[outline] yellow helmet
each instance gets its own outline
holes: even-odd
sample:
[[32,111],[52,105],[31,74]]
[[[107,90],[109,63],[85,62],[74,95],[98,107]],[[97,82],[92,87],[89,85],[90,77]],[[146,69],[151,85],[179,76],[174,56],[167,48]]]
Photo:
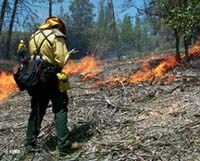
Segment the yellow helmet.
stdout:
[[59,18],[54,16],[52,16],[48,18],[44,21],[46,22],[40,26],[39,25],[39,29],[49,29],[56,28],[62,32],[64,34],[66,34],[66,30],[64,22]]

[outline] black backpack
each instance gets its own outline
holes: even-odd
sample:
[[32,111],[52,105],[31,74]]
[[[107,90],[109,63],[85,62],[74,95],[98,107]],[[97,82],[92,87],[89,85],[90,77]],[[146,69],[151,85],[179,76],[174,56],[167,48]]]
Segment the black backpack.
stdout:
[[14,79],[16,83],[21,91],[25,90],[29,90],[35,88],[35,89],[40,87],[42,80],[41,82],[42,66],[42,62],[41,60],[31,59],[33,60],[28,60],[28,62],[26,64],[19,66],[16,73],[14,73]]

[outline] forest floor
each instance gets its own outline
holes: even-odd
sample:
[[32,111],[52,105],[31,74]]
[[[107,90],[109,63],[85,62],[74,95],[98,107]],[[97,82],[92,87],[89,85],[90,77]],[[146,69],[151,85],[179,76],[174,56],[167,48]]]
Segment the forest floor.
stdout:
[[[134,85],[123,84],[116,86],[102,86],[94,88],[90,88],[91,81],[80,81],[76,76],[72,76],[70,79],[74,87],[68,91],[70,100],[68,108],[68,125],[70,129],[72,141],[78,142],[82,147],[64,157],[60,158],[57,153],[50,153],[56,147],[55,140],[55,130],[51,108],[48,108],[42,124],[41,132],[38,138],[38,151],[30,155],[25,154],[24,145],[25,134],[30,108],[30,96],[25,92],[20,92],[14,93],[0,103],[0,108],[1,112],[0,119],[0,160],[7,161],[21,160],[28,161],[55,161],[59,160],[80,161],[196,161],[200,160],[200,65],[200,58],[195,58],[187,65],[176,66],[168,72],[175,73],[177,76],[171,84],[165,85],[161,83],[160,84],[142,83]],[[124,59],[124,64],[119,67],[124,72],[136,68],[136,64],[127,63]],[[9,65],[0,61],[0,67]]]

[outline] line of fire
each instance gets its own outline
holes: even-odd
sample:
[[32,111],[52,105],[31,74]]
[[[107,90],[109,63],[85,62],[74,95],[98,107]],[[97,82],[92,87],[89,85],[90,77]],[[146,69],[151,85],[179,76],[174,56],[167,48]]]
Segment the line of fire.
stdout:
[[[176,58],[175,58],[174,54],[162,54],[160,55],[154,55],[149,57],[138,59],[130,59],[126,61],[128,62],[123,63],[119,61],[115,61],[115,63],[110,63],[105,64],[100,60],[96,59],[93,55],[86,56],[77,62],[70,60],[64,68],[63,70],[69,77],[73,75],[77,76],[80,80],[86,82],[90,80],[93,83],[90,83],[90,88],[94,88],[102,86],[112,86],[131,85],[135,85],[141,83],[146,82],[150,84],[160,84],[164,85],[172,83],[176,77],[177,73],[171,71],[177,66],[184,65],[183,63],[177,62]],[[0,101],[4,100],[10,95],[19,91],[13,78],[13,74],[16,70],[17,67],[15,67],[12,73],[5,71],[0,71]],[[133,71],[122,71],[118,70],[112,73],[112,69],[120,69],[120,66],[133,64],[135,63],[139,64],[139,67]],[[200,54],[200,46],[194,45],[189,51],[189,56],[192,57]],[[180,58],[184,60],[184,55]]]

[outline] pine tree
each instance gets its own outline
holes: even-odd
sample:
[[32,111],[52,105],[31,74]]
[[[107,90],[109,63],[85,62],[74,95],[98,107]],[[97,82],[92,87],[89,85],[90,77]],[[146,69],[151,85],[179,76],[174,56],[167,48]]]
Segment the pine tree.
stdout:
[[71,33],[70,42],[71,46],[78,49],[81,54],[86,54],[87,51],[88,53],[89,47],[89,40],[90,40],[92,36],[91,33],[92,33],[93,21],[94,16],[93,11],[94,5],[88,0],[73,0],[71,3],[69,8],[71,12],[71,24],[70,29],[71,27]]

